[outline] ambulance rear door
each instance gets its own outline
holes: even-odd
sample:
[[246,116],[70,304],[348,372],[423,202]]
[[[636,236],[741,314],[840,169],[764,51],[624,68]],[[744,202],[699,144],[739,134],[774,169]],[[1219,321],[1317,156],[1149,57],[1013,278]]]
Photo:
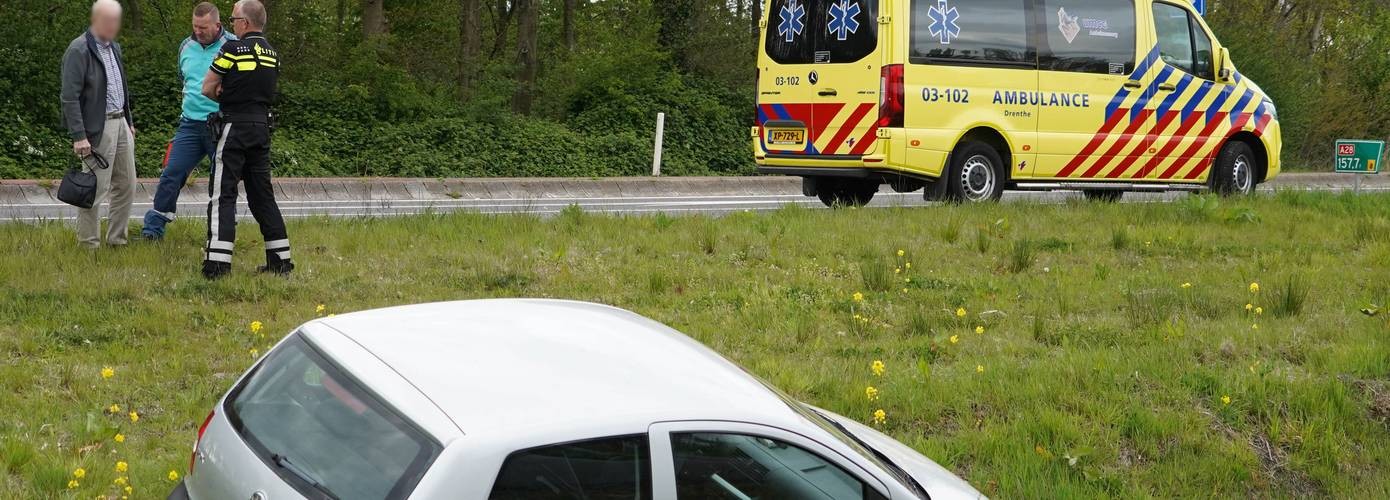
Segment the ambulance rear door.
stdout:
[[883,50],[880,46],[879,0],[771,0],[768,6],[766,36],[760,58],[758,119],[763,147],[772,156],[803,156],[815,160],[849,160],[858,164],[860,156],[874,152],[876,144],[880,74]]

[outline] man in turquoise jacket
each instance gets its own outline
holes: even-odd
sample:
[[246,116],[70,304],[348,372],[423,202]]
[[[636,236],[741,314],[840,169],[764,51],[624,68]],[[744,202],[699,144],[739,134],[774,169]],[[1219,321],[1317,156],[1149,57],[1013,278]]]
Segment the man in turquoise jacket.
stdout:
[[145,214],[142,234],[147,239],[158,240],[163,238],[166,224],[175,219],[179,194],[192,170],[204,158],[210,159],[216,148],[207,123],[208,116],[219,111],[219,104],[202,94],[203,80],[210,66],[226,41],[234,40],[235,36],[223,29],[218,8],[211,3],[203,2],[195,7],[192,18],[193,34],[180,45],[178,64],[183,83],[183,96],[182,115],[174,138],[170,146],[155,195],[153,208]]

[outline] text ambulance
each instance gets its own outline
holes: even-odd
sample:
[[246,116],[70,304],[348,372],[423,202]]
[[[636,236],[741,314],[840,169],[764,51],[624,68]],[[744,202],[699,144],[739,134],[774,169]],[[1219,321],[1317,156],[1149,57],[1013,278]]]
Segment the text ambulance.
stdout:
[[833,206],[866,204],[884,182],[900,193],[925,188],[928,200],[979,201],[998,199],[1003,190],[1083,190],[1089,199],[1116,200],[1123,191],[1210,190],[1224,194],[1245,194],[1280,172],[1280,130],[1275,106],[1259,87],[1239,73],[1200,16],[1185,0],[768,0],[759,59],[757,126],[752,131],[758,171],[804,177],[803,192]]

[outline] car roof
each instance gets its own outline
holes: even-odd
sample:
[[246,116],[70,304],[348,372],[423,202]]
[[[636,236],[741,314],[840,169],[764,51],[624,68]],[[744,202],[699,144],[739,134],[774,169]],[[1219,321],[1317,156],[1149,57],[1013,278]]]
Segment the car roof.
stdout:
[[644,432],[652,422],[684,420],[732,420],[795,428],[811,426],[772,390],[720,355],[675,330],[631,312],[598,304],[557,300],[497,299],[412,305],[347,314],[317,320],[365,348],[416,387],[467,435],[493,436],[539,429],[587,429],[597,436]]

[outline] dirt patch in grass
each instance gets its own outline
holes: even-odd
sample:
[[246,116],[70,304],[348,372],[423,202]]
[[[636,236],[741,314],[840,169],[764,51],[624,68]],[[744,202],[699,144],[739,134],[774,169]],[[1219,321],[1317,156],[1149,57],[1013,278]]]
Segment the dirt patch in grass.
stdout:
[[1379,380],[1372,380],[1362,379],[1353,382],[1353,386],[1359,391],[1366,395],[1369,400],[1369,417],[1390,430],[1390,382]]

